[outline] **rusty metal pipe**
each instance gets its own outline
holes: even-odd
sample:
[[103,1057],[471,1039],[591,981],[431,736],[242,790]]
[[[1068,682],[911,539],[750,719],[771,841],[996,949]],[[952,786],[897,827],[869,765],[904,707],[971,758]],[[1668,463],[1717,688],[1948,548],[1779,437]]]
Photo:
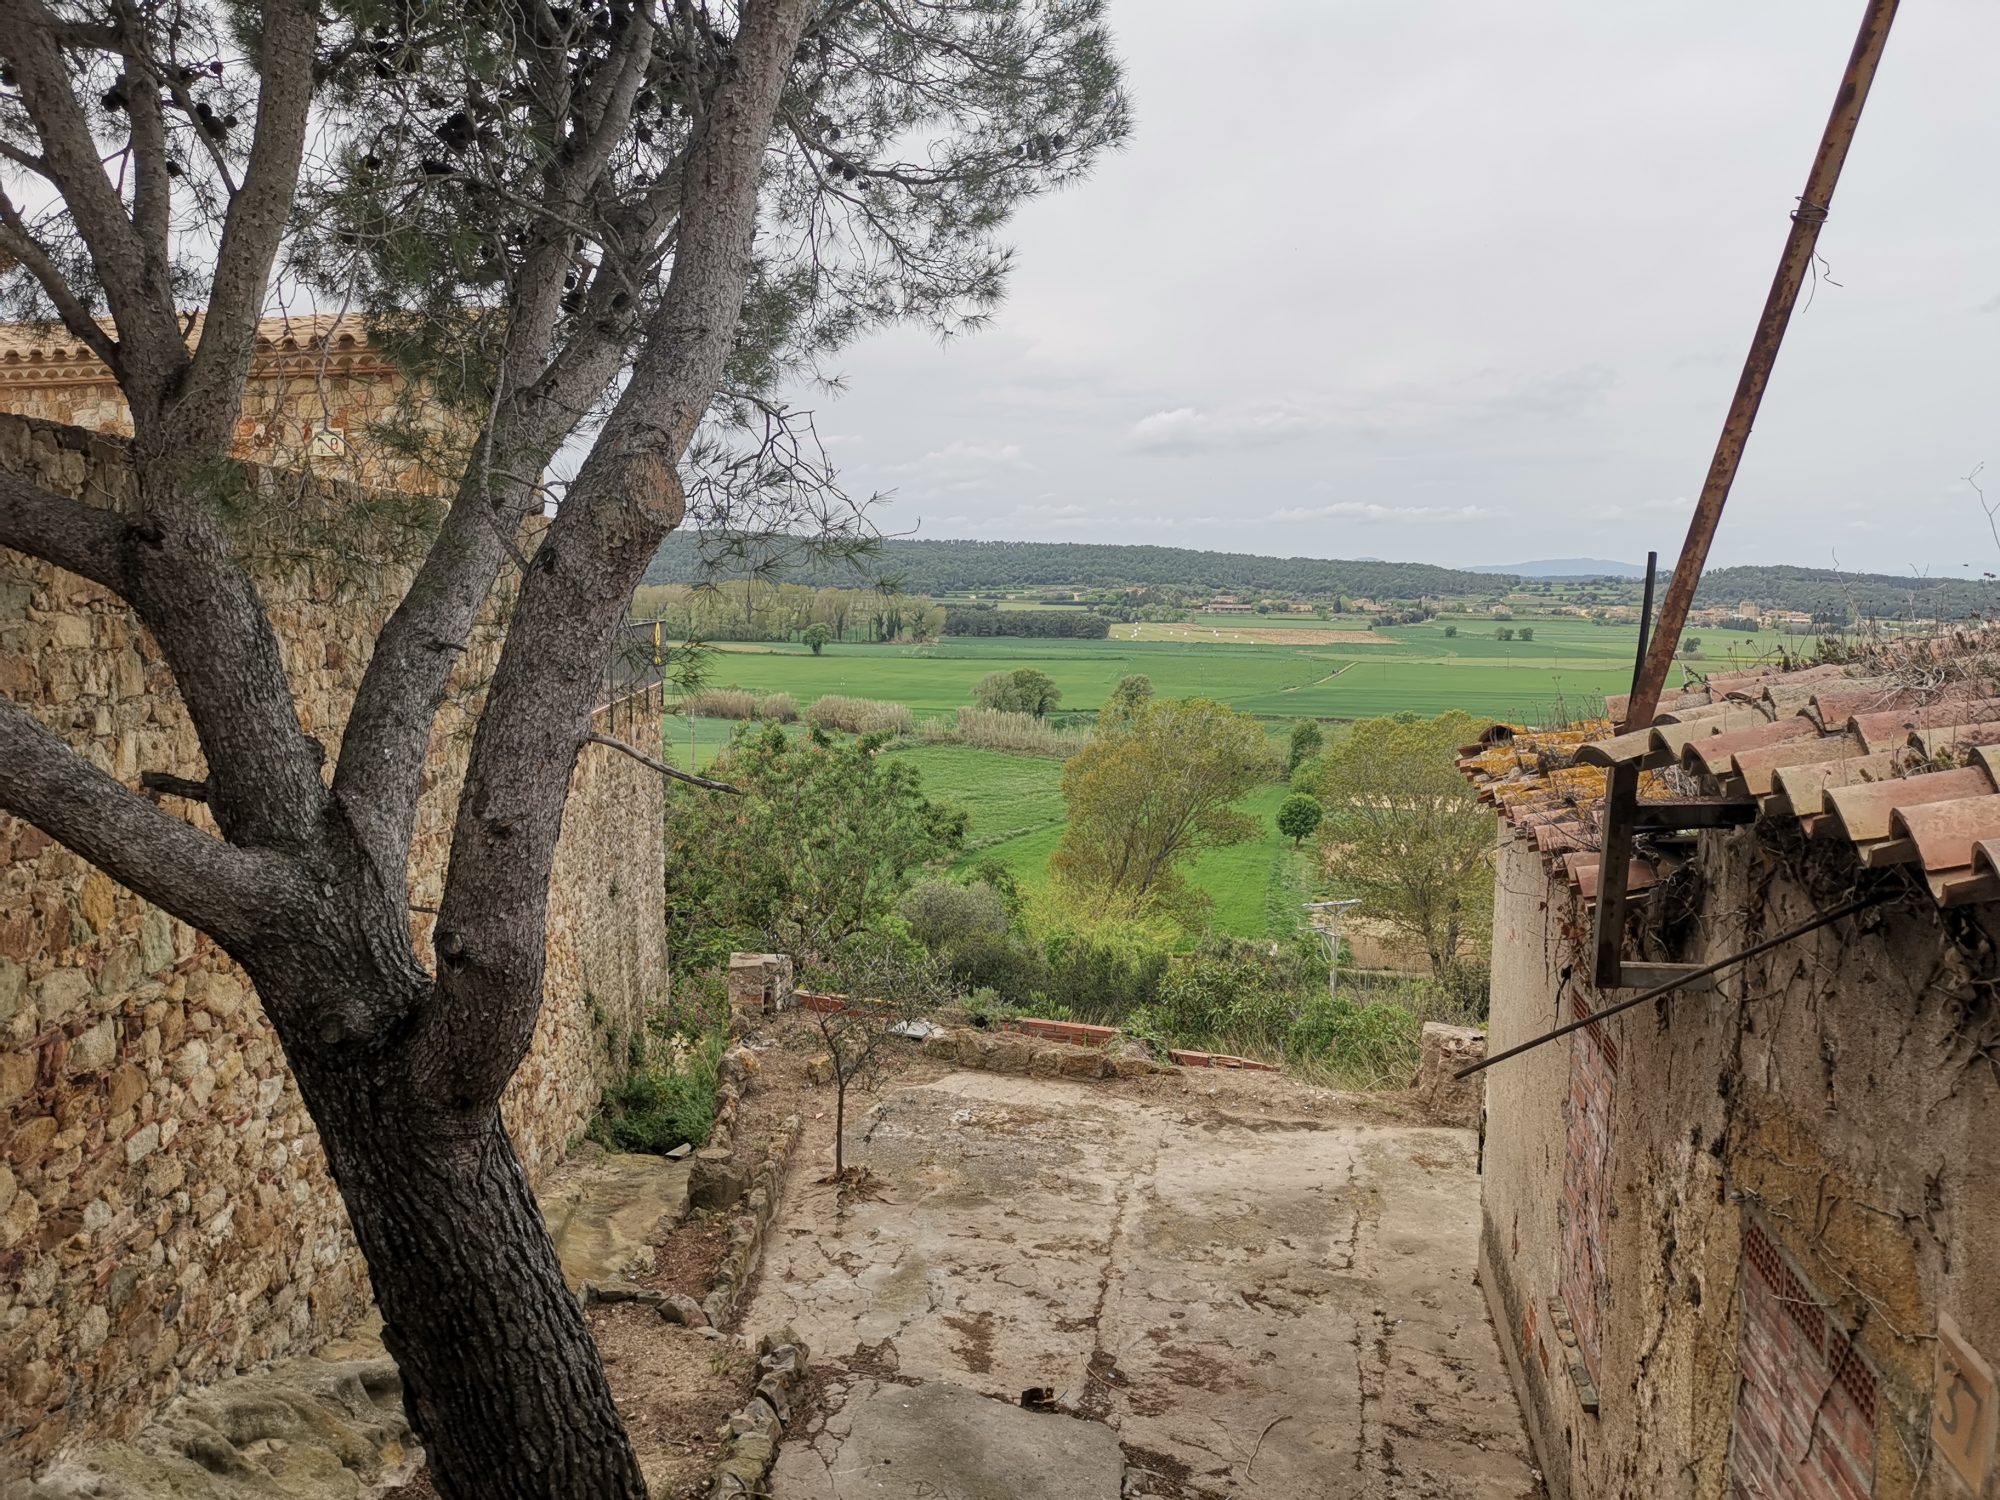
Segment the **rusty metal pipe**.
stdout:
[[1792,226],[1675,569],[1662,602],[1640,680],[1631,697],[1624,726],[1627,731],[1651,724],[1729,493],[1788,324],[1813,259],[1816,242],[1898,8],[1898,0],[1870,0],[1797,209],[1792,213]]

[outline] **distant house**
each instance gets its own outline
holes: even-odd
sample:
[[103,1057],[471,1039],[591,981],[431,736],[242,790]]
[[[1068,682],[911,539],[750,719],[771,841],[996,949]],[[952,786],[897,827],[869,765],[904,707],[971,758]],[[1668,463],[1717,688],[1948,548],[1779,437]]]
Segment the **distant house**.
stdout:
[[[1987,694],[2000,634],[1951,653],[1915,641],[1866,665],[1711,678],[1705,689],[1665,701],[1652,729],[1596,752],[1667,768],[1749,821],[1670,839],[1642,833],[1628,883],[1647,892],[1622,934],[1623,964],[1708,966],[1775,937],[1785,939],[1696,986],[1611,1017],[1603,1010],[1642,991],[1590,984],[1604,772],[1579,757],[1610,725],[1538,733],[1495,725],[1459,766],[1500,813],[1488,1055],[1533,1041],[1564,1022],[1580,1028],[1485,1071],[1480,1276],[1553,1500],[1623,1497],[1990,1497],[2000,1493],[1995,1368],[2000,1365],[2000,1000],[2000,761]],[[1642,778],[1641,799],[1674,795],[1663,780]],[[1881,901],[1860,914],[1838,914],[1858,897]]]

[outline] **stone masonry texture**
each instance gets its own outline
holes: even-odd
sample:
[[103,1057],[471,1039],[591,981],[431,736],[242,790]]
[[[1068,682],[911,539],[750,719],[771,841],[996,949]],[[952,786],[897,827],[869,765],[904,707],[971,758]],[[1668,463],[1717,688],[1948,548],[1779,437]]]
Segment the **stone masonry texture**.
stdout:
[[[1990,1364],[2000,1346],[2000,1070],[1995,937],[1982,910],[1942,911],[1923,894],[1810,934],[1724,972],[1718,987],[1637,1008],[1488,1069],[1480,1276],[1553,1500],[1776,1500],[1965,1500],[1968,1492],[1933,1446],[1937,1332],[1948,1319]],[[1645,962],[1719,961],[1834,904],[1856,881],[1851,854],[1799,836],[1749,828],[1701,833],[1697,860],[1648,899],[1630,943]],[[1591,917],[1560,876],[1551,882],[1533,840],[1514,833],[1499,847],[1490,1046],[1497,1053],[1614,1000],[1583,984]],[[1564,1347],[1564,1315],[1594,1375],[1594,1411]],[[2000,1480],[1989,1476],[1976,1500],[1996,1500]]]
[[[133,895],[28,825],[0,814],[0,1481],[80,1437],[126,1436],[176,1391],[320,1345],[369,1308],[368,1282],[311,1126],[254,990],[209,940]],[[665,992],[660,788],[653,772],[612,750],[587,746],[573,781],[552,885],[546,1001],[531,1051],[503,1103],[506,1119],[530,1173],[542,1173],[581,1132],[634,1032]],[[133,785],[142,769],[202,778],[200,750],[157,648],[121,604],[92,586],[0,548],[0,688],[109,773]],[[280,546],[244,541],[281,643],[303,724],[337,760],[342,725],[378,627],[408,581],[412,559],[393,533],[410,515],[377,493],[246,465],[243,487],[279,520]],[[428,762],[412,869],[412,938],[423,955],[442,882],[454,801],[498,637],[482,627],[441,711]],[[45,422],[0,415],[0,468],[96,504],[118,506],[129,487],[118,441]],[[166,805],[202,822],[205,810],[171,799]]]

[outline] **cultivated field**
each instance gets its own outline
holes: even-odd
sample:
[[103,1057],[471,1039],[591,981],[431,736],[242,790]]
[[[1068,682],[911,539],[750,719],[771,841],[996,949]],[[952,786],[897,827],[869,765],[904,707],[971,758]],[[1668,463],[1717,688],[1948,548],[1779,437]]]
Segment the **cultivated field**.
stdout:
[[[987,672],[1030,665],[1048,673],[1063,690],[1062,711],[1095,711],[1123,675],[1147,674],[1162,697],[1207,696],[1266,718],[1352,719],[1408,711],[1432,716],[1453,709],[1519,722],[1595,711],[1604,695],[1628,688],[1636,631],[1566,619],[1522,621],[1535,632],[1533,641],[1496,641],[1494,621],[1437,621],[1373,631],[1383,644],[1297,644],[1268,639],[1300,627],[1230,627],[1242,640],[1046,640],[1011,638],[951,638],[926,646],[831,645],[820,658],[790,644],[743,644],[726,647],[715,668],[715,685],[794,693],[801,706],[828,692],[906,703],[920,717],[946,714],[969,702],[974,686]],[[1720,637],[1705,643],[1704,655],[1720,667],[1730,661]]]
[[[1207,696],[1265,718],[1277,748],[1290,721],[1300,716],[1339,721],[1408,711],[1430,716],[1454,709],[1523,723],[1601,712],[1603,696],[1628,688],[1637,631],[1569,619],[1532,618],[1511,623],[1534,631],[1532,641],[1498,641],[1493,620],[1449,619],[1369,631],[1315,629],[1262,617],[1210,634],[1208,626],[1140,626],[1141,636],[1184,630],[1188,638],[1095,641],[951,638],[928,646],[833,645],[820,656],[784,643],[721,646],[712,679],[715,686],[792,694],[802,709],[826,693],[894,701],[921,718],[944,718],[969,702],[976,683],[990,671],[1028,666],[1047,672],[1063,690],[1061,713],[1095,712],[1122,676],[1143,672],[1161,697]],[[914,745],[894,751],[921,769],[927,794],[965,806],[972,817],[964,863],[997,858],[1026,887],[1039,886],[1062,830],[1061,761],[956,745]],[[1251,842],[1203,854],[1188,870],[1191,881],[1214,897],[1213,926],[1219,931],[1250,938],[1282,937],[1295,930],[1310,880],[1309,853],[1295,853],[1273,824],[1288,788],[1270,784],[1238,804],[1263,830]],[[1702,663],[1713,668],[1745,665],[1778,644],[1774,638],[1705,638]],[[705,766],[739,726],[727,720],[696,719],[693,762]],[[665,730],[669,756],[678,765],[689,764],[689,721],[670,717]],[[1298,634],[1337,635],[1345,640],[1304,644],[1287,638]]]

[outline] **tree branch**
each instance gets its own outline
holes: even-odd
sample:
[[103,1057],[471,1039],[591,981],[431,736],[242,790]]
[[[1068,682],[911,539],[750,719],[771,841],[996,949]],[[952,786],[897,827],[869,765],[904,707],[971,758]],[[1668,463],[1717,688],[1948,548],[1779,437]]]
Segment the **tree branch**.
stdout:
[[99,324],[42,247],[31,234],[15,203],[0,189],[0,250],[20,263],[35,278],[56,311],[65,328],[101,358],[117,379],[121,367],[118,346]]
[[54,565],[122,596],[124,591],[121,551],[133,530],[128,519],[113,511],[62,497],[0,469],[0,545]]
[[684,504],[676,467],[719,384],[734,342],[751,265],[762,159],[811,0],[762,0],[744,5],[730,72],[713,97],[690,153],[674,268],[633,376],[557,514],[527,575],[475,739],[454,829],[450,868],[438,923],[439,993],[411,1045],[469,1092],[498,1095],[532,1036],[546,958],[547,883],[576,752],[588,739],[596,685],[633,588],[661,538],[681,519]]
[[226,948],[246,943],[261,930],[267,906],[280,885],[286,867],[279,855],[233,847],[174,817],[98,769],[13,702],[0,697],[0,808],[23,818],[155,905],[215,936]]
[[588,737],[588,742],[606,746],[622,752],[663,776],[702,788],[735,796],[745,795],[742,790],[732,785],[683,771],[651,756],[622,740],[611,736],[594,733]]
[[47,179],[56,187],[91,256],[92,264],[109,300],[122,343],[144,351],[152,381],[163,387],[185,356],[174,357],[180,343],[171,290],[165,282],[167,246],[160,246],[157,262],[133,226],[101,164],[100,155],[53,33],[60,25],[40,0],[0,0],[0,33],[8,37],[7,53],[24,105],[41,138]]
[[213,431],[202,436],[225,443],[238,415],[275,256],[284,235],[296,193],[313,90],[312,71],[318,36],[318,9],[302,0],[268,0],[261,13],[260,84],[252,150],[241,188],[233,193],[221,233],[200,341],[194,355],[182,407]]

